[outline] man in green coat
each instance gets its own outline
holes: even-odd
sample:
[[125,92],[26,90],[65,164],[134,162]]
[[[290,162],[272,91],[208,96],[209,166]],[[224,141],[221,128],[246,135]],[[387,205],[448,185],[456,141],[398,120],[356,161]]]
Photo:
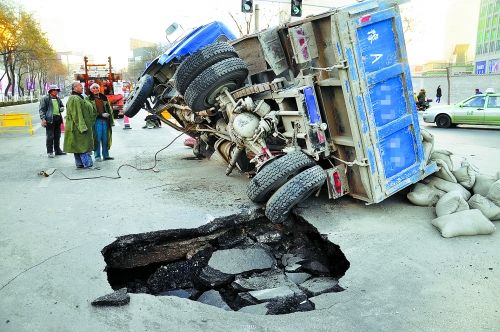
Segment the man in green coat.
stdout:
[[72,94],[68,99],[66,105],[66,123],[64,139],[64,151],[74,153],[75,162],[77,168],[91,168],[93,165],[91,154],[94,148],[94,136],[93,129],[95,122],[96,116],[93,106],[82,96],[83,86],[79,81],[72,84]]

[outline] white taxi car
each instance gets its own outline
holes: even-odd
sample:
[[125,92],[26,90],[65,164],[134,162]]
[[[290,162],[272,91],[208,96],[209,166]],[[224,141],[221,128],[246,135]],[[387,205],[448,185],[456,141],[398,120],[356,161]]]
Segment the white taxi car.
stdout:
[[472,96],[454,105],[438,106],[434,106],[426,110],[423,114],[423,121],[429,123],[435,123],[440,128],[446,128],[453,127],[459,124],[499,125],[500,125],[500,93],[486,93]]

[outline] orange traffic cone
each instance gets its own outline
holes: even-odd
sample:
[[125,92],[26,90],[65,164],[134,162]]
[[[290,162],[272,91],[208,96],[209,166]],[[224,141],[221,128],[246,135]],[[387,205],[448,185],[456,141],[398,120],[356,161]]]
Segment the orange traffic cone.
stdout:
[[64,119],[61,123],[60,128],[61,133],[64,133],[65,129],[64,123]]
[[130,121],[128,116],[124,115],[123,120],[124,125],[123,129],[132,129],[130,125]]

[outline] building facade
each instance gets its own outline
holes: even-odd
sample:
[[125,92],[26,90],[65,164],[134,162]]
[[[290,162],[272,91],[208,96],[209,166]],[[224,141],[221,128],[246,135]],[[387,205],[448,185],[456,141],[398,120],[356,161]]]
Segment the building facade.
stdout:
[[475,69],[475,74],[500,74],[500,0],[481,0],[476,46]]

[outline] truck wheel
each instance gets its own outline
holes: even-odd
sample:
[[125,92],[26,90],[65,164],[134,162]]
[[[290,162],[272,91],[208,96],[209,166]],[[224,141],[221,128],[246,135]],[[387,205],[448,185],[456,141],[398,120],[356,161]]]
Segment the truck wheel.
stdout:
[[451,127],[451,120],[449,116],[445,114],[441,114],[436,117],[435,122],[438,128],[447,128]]
[[314,166],[314,167],[304,170],[286,183],[271,196],[266,206],[265,214],[270,221],[274,223],[279,223],[284,221],[288,216],[292,208],[299,203],[307,198],[321,187],[326,179],[326,172],[318,165]]
[[194,111],[200,111],[209,108],[215,104],[215,99],[220,91],[227,88],[230,92],[241,87],[248,74],[248,70],[246,65],[242,59],[238,58],[228,58],[217,63],[207,68],[193,80],[186,90],[184,98],[188,106]]
[[150,95],[153,89],[154,81],[153,77],[148,74],[144,74],[134,88],[130,93],[128,98],[124,106],[124,114],[128,117],[132,117],[136,115],[143,106],[146,100]]
[[225,59],[239,57],[234,47],[224,42],[216,42],[200,49],[183,61],[177,70],[175,83],[177,91],[182,95],[183,95],[191,82],[202,72],[209,67]]
[[247,188],[247,194],[250,200],[257,203],[266,201],[273,193],[290,179],[305,169],[315,166],[317,163],[301,151],[296,151],[281,157],[273,161],[259,172],[251,180]]

